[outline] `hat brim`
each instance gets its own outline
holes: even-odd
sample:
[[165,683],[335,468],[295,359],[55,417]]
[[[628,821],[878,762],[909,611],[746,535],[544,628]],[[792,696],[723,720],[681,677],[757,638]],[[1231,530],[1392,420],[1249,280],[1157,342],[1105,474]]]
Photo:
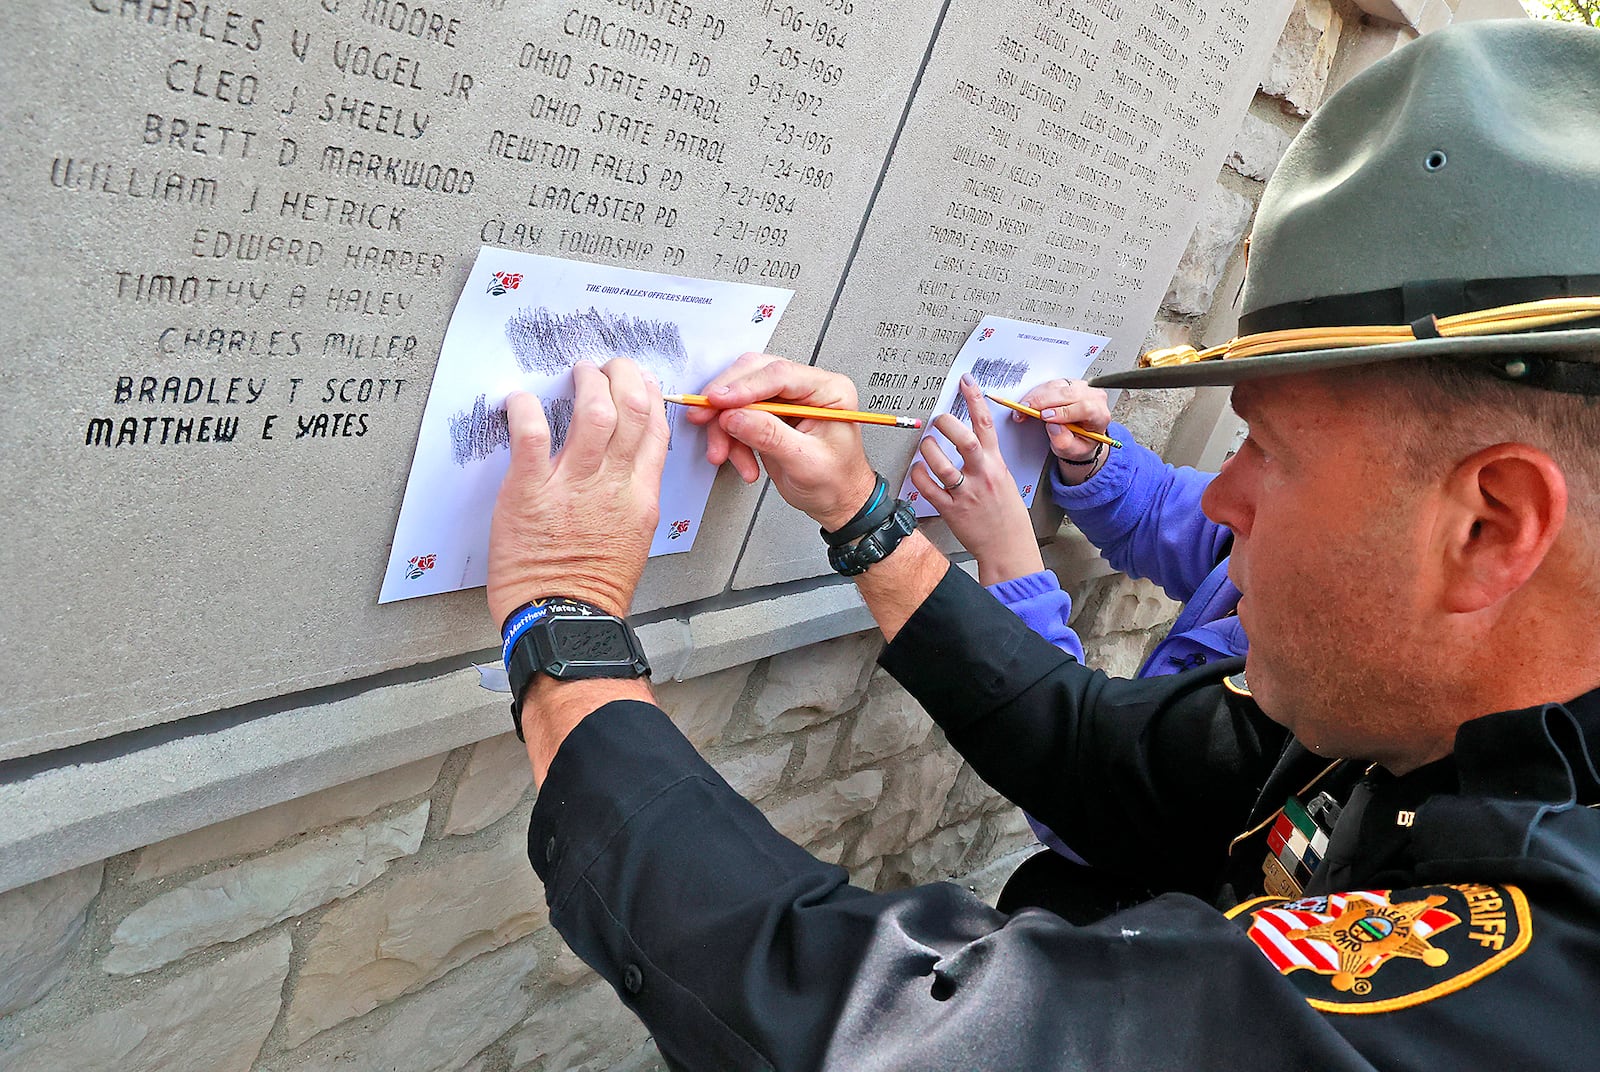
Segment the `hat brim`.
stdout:
[[1262,378],[1406,359],[1459,355],[1465,356],[1504,353],[1540,354],[1584,350],[1591,351],[1581,359],[1600,363],[1600,328],[1518,334],[1428,339],[1374,346],[1305,351],[1248,358],[1210,360],[1183,365],[1125,371],[1098,376],[1090,384],[1103,388],[1163,388],[1229,385]]

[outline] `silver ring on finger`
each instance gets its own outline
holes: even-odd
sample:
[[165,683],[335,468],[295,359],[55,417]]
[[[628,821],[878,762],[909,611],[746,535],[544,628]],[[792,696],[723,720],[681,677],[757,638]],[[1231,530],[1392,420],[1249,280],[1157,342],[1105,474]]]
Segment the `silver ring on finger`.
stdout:
[[946,493],[953,492],[961,486],[965,480],[965,473],[961,472],[955,482],[945,486]]

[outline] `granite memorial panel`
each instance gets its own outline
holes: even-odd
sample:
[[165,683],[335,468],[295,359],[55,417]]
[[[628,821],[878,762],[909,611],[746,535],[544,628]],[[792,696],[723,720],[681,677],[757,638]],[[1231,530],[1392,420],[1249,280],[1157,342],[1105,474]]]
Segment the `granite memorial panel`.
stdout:
[[[479,590],[379,607],[376,600],[429,382],[450,311],[480,244],[696,276],[775,283],[797,291],[772,345],[785,353],[812,355],[940,11],[934,3],[855,0],[316,0],[22,0],[6,6],[0,201],[9,261],[0,402],[7,446],[0,473],[8,520],[0,565],[9,581],[0,614],[5,653],[0,760],[493,645]],[[652,563],[634,609],[671,606],[725,590],[760,493],[723,474],[694,551]]]
[[[948,9],[820,350],[818,364],[853,376],[865,408],[924,414],[933,406],[953,358],[981,316],[993,313],[1111,337],[1089,374],[1132,367],[1293,5],[1289,0],[1150,0],[953,0]],[[813,526],[771,493],[763,501],[733,585],[745,589],[828,572]],[[915,440],[867,428],[865,438],[876,466],[897,484],[912,459]],[[927,528],[946,549],[957,547],[941,522]]]

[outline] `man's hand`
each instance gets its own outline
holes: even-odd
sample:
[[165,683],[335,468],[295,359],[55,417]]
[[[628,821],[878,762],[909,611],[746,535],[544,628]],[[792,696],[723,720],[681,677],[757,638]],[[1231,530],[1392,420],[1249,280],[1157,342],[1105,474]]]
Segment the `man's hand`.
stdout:
[[630,361],[615,358],[602,369],[587,361],[574,366],[574,410],[568,438],[559,454],[551,457],[549,430],[539,398],[518,392],[506,400],[512,458],[494,510],[490,539],[487,592],[490,615],[498,630],[512,610],[536,598],[565,594],[618,615],[626,616],[658,521],[660,484],[669,436],[659,385]]
[[[865,505],[877,481],[863,449],[858,426],[846,422],[801,420],[791,426],[772,414],[737,408],[753,402],[776,399],[806,405],[857,409],[856,386],[847,377],[768,355],[747,353],[707,386],[704,393],[715,408],[690,408],[687,418],[708,428],[708,460],[717,465],[730,460],[747,483],[758,479],[762,463],[784,499],[830,531],[838,530]],[[853,579],[886,638],[891,640],[946,573],[948,562],[920,533],[912,533],[888,557]]]
[[831,531],[843,526],[865,504],[875,485],[875,476],[865,454],[858,427],[848,422],[801,420],[792,425],[771,414],[738,408],[757,401],[776,400],[820,407],[857,409],[856,385],[847,377],[768,355],[746,353],[706,387],[704,393],[714,408],[689,408],[688,420],[708,427],[708,458],[715,466],[729,460],[748,484],[758,479],[761,462],[783,498]]
[[924,438],[919,447],[921,458],[914,462],[909,478],[925,499],[937,510],[955,536],[978,560],[980,584],[990,585],[1040,571],[1044,567],[1026,508],[999,450],[992,413],[980,387],[970,375],[962,375],[960,390],[971,416],[971,429],[947,412],[934,418],[934,428],[956,448],[964,462],[959,470],[932,437]]
[[[1086,462],[1095,456],[1100,444],[1076,435],[1065,428],[1065,424],[1075,424],[1087,430],[1104,434],[1111,420],[1106,391],[1089,386],[1085,381],[1056,379],[1036,386],[1021,399],[1022,403],[1042,412],[1052,452],[1057,460],[1057,468],[1065,484],[1076,485],[1086,480],[1104,465],[1105,451],[1101,451],[1102,460],[1099,465],[1070,464]],[[1022,414],[1012,414],[1015,420],[1031,420]]]

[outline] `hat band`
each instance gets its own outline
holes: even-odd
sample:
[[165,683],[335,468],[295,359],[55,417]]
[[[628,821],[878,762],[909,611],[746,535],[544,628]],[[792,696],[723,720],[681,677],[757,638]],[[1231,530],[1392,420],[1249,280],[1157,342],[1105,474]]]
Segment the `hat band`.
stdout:
[[1600,295],[1542,299],[1442,317],[1428,314],[1409,324],[1304,327],[1254,333],[1238,337],[1225,344],[1202,351],[1188,345],[1145,352],[1138,361],[1139,368],[1169,367],[1211,360],[1270,356],[1277,354],[1395,344],[1427,339],[1513,334],[1571,325],[1575,322],[1600,319]]
[[1409,282],[1397,287],[1352,294],[1315,298],[1271,306],[1244,314],[1239,320],[1238,335],[1245,336],[1292,329],[1382,324],[1411,324],[1430,317],[1440,318],[1563,297],[1577,297],[1600,294],[1600,274],[1476,279],[1440,279]]

